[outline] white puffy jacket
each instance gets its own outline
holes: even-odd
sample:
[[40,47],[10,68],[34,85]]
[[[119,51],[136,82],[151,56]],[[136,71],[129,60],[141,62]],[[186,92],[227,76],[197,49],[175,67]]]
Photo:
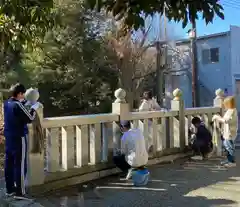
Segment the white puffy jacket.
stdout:
[[146,165],[148,161],[148,154],[146,148],[144,137],[142,133],[139,129],[130,129],[129,131],[125,132],[124,133],[121,139],[121,154],[122,152],[125,156],[125,158],[129,165],[133,167],[138,167]]
[[139,111],[149,111],[160,110],[161,108],[155,99],[151,99],[149,100],[143,100],[140,106],[139,107]]

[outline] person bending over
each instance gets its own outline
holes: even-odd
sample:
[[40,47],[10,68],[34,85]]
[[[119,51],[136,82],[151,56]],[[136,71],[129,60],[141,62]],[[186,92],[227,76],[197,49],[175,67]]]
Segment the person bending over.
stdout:
[[122,171],[127,173],[129,171],[127,178],[127,179],[131,177],[131,171],[133,171],[129,169],[137,169],[143,170],[146,169],[146,165],[148,161],[148,154],[146,148],[144,137],[140,129],[131,129],[131,123],[128,121],[121,121],[121,125],[120,126],[123,133],[122,137],[121,138],[121,148],[118,152],[118,155],[114,156],[113,160],[117,167],[121,169]]
[[192,123],[196,129],[195,136],[195,138],[192,143],[192,148],[195,153],[200,153],[200,154],[203,158],[203,159],[207,158],[207,154],[211,152],[213,146],[212,141],[212,136],[210,132],[206,127],[199,117],[195,117],[192,119]]

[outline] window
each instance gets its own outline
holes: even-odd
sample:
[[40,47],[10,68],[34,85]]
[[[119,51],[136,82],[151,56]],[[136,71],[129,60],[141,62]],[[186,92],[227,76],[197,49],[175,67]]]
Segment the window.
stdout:
[[206,49],[202,50],[202,62],[203,64],[207,64],[219,62],[219,48],[213,48],[209,49]]

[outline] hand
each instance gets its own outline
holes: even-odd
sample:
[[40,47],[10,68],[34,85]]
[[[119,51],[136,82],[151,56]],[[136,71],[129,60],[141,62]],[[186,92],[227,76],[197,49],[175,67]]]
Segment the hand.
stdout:
[[35,104],[31,106],[31,109],[34,109],[35,111],[40,108],[40,104],[41,103],[37,102]]
[[212,121],[214,121],[218,119],[219,117],[219,115],[214,115],[212,119]]

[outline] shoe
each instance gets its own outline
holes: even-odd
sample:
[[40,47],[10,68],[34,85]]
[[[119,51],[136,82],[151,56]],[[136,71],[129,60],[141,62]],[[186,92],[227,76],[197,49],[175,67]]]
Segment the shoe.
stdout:
[[224,163],[224,167],[236,167],[236,163],[233,163],[229,162],[225,164]]
[[15,192],[11,193],[7,193],[5,194],[7,198],[8,197],[13,197],[15,194]]
[[229,161],[227,160],[223,161],[222,160],[220,164],[222,165],[222,166],[229,163]]
[[14,197],[14,199],[21,200],[32,201],[34,200],[26,195],[16,194]]

